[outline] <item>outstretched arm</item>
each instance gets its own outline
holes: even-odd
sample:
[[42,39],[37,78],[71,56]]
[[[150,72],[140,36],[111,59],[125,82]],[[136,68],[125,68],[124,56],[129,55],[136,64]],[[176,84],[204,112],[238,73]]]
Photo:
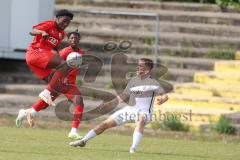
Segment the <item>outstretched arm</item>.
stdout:
[[116,107],[118,104],[122,102],[128,98],[128,95],[123,93],[122,94],[115,96],[117,97],[112,100],[108,102],[102,104],[99,108],[99,110],[104,110],[102,109],[107,110],[109,109],[109,110],[113,108],[111,107]]
[[29,33],[29,34],[33,36],[40,35],[42,35],[43,38],[46,39],[50,36],[49,35],[47,32],[40,30],[39,30],[35,28]]

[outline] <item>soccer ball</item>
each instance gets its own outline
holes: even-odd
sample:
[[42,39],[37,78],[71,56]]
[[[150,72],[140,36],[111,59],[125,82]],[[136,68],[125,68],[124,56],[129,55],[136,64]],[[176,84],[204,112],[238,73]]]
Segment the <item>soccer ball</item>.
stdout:
[[68,66],[72,68],[78,68],[82,63],[82,56],[77,52],[71,52],[67,57],[66,61]]

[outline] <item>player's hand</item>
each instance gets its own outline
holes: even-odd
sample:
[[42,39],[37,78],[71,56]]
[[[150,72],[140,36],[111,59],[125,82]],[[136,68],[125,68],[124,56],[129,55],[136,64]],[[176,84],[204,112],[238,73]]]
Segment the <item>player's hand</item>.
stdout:
[[162,96],[158,96],[157,99],[157,104],[160,105],[167,101],[168,100],[168,96],[166,95],[160,95]]
[[45,41],[49,36],[50,35],[46,32],[42,32],[42,36]]

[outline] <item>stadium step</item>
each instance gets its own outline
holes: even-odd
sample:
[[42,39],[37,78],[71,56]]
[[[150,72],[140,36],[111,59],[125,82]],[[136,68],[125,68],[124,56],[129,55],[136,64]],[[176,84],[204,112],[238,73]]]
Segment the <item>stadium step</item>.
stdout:
[[235,60],[240,60],[240,50],[238,50],[237,52],[236,50],[235,56]]
[[95,7],[85,6],[77,5],[79,6],[65,5],[57,5],[54,7],[58,10],[63,8],[68,9],[72,11],[76,14],[78,14],[80,10],[96,10],[113,11],[132,12],[145,13],[143,12],[150,13],[158,13],[160,17],[161,21],[166,21],[185,22],[204,23],[202,22],[209,24],[224,24],[233,25],[237,26],[240,22],[240,15],[237,13],[232,13],[212,12],[201,12],[195,11],[197,12],[185,11],[159,10],[145,9],[123,8],[100,7]]
[[[197,131],[202,131],[203,129],[201,124],[204,123],[204,130],[209,128],[216,124],[221,116],[226,116],[233,114],[240,111],[240,102],[238,99],[234,98],[222,98],[206,95],[199,95],[197,96],[190,93],[184,95],[175,93],[171,94],[169,94],[169,101],[159,106],[155,104],[157,107],[155,111],[157,115],[156,111],[160,110],[162,115],[167,112],[171,114],[174,114],[179,115],[183,123],[187,124],[190,126],[190,130]],[[235,127],[239,127],[235,125],[234,120],[229,122]]]
[[[11,115],[17,115],[19,110],[24,108],[28,108],[38,100],[38,96],[29,95],[19,94],[6,94],[0,93],[0,115],[4,114]],[[55,107],[54,107],[51,106],[46,109],[42,111],[39,115],[41,117],[56,117],[55,111]],[[92,101],[94,100],[84,98],[85,108],[86,111],[99,105],[101,102],[97,100],[96,101]],[[56,104],[61,101],[67,99],[63,96],[60,96],[55,102]]]
[[194,82],[208,84],[216,84],[233,85],[239,85],[240,83],[240,75],[239,73],[223,72],[217,72],[211,71],[213,72],[208,71],[210,72],[196,72],[194,76]]
[[214,70],[217,72],[228,72],[239,73],[240,71],[240,61],[236,60],[234,61],[219,61],[215,63]]
[[228,110],[224,109],[216,109],[207,107],[194,107],[177,105],[171,105],[166,104],[159,106],[155,107],[155,114],[158,115],[162,116],[163,119],[164,117],[164,113],[166,117],[166,114],[176,114],[180,116],[181,120],[187,121],[200,122],[209,122],[216,123],[219,119],[221,115],[226,115],[235,113],[235,111]]
[[[174,21],[161,19],[160,26],[160,46],[158,47],[161,55],[186,56],[203,57],[210,58],[215,57],[233,59],[234,57],[234,49],[229,48],[240,48],[238,40],[239,34],[237,27],[228,23],[223,24],[213,23],[206,23],[206,21],[192,22],[182,20],[178,21],[175,18]],[[132,18],[130,19],[124,17],[124,19],[118,17],[114,19],[109,17],[97,16],[96,17],[81,13],[76,15],[74,21],[69,29],[70,30],[78,28],[82,33],[84,37],[81,43],[83,47],[93,51],[102,51],[102,47],[105,42],[113,39],[117,41],[127,37],[129,39],[134,43],[131,52],[141,54],[152,54],[154,48],[153,44],[154,40],[154,34],[155,22],[152,20],[142,18],[141,20]],[[207,17],[215,16],[215,19],[238,17],[236,14],[228,14],[223,16],[219,16],[223,13],[217,13],[205,15],[209,12],[203,12],[203,15]],[[80,6],[71,6],[69,9],[75,10],[77,13],[79,9],[88,9],[111,10],[111,8],[109,7],[87,7]],[[188,14],[187,10],[180,13],[182,14],[193,15],[198,17],[196,12]],[[219,55],[228,53],[228,57],[223,57]],[[56,5],[57,9],[61,8],[61,5]],[[124,7],[120,7],[119,10],[124,11]],[[167,15],[167,12],[162,12],[162,15]],[[130,33],[125,31],[131,29]],[[143,35],[143,30],[147,34]],[[133,27],[136,32],[133,32]],[[171,12],[170,15],[174,16]]]
[[[36,96],[47,86],[44,84],[29,84],[23,83],[25,84],[0,84],[0,93],[7,94],[17,94],[22,95],[20,94],[27,95],[36,95]],[[92,88],[103,90],[103,89],[107,89],[109,91],[107,92],[115,93],[113,89],[111,87],[111,83],[110,85],[111,80],[110,77],[106,77],[98,76],[95,82],[87,83],[83,81],[81,82],[82,84],[82,86]]]
[[[140,19],[126,19],[120,18],[120,17],[116,19],[104,17],[86,17],[79,16],[75,17],[71,24],[71,27],[82,28],[95,28],[114,29],[118,30],[122,29],[129,30],[135,29],[134,30],[144,31],[142,32],[148,31],[155,32],[156,30],[156,21],[152,20],[144,19],[138,20]],[[212,24],[196,23],[173,22],[171,22],[173,21],[160,21],[160,35],[163,33],[179,32],[184,33],[188,33],[211,36],[238,37],[239,37],[240,33],[240,32],[237,26],[221,25]]]
[[[190,47],[202,48],[200,47],[207,48],[213,46],[216,48],[224,48],[224,46],[228,46],[230,48],[234,49],[240,48],[240,42],[239,38],[229,37],[210,36],[208,35],[200,35],[187,33],[173,32],[169,33],[168,32],[164,33],[161,33],[160,38],[161,36],[159,45],[172,45]],[[154,32],[144,31],[146,32],[132,31],[110,29],[92,28],[88,29],[82,28],[78,28],[80,32],[81,32],[83,36],[100,37],[104,39],[105,40],[110,40],[114,37],[115,37],[119,40],[126,38],[136,43],[133,44],[143,44],[148,45],[152,40],[154,43],[155,34]],[[75,30],[77,28],[75,27],[71,28],[70,27],[67,31]]]
[[240,98],[240,87],[236,85],[232,85],[212,84],[191,83],[181,83],[183,84],[178,84],[174,85],[174,91],[177,93],[188,95],[203,96],[203,95],[208,96],[226,97],[233,98]]
[[229,114],[224,116],[227,120],[231,122],[231,124],[240,124],[240,112],[235,113]]
[[[126,54],[128,58],[128,62],[136,62],[141,58],[145,57],[150,59],[155,60],[159,63],[169,68],[187,69],[204,70],[212,70],[214,67],[214,65],[217,60],[215,59],[200,58],[188,57],[182,58],[184,57],[180,57],[161,55],[157,56],[153,55],[130,54],[126,53]],[[101,58],[102,60],[103,58],[104,63],[107,64],[111,63],[111,57],[116,53],[106,53],[96,52],[92,52],[91,54]]]
[[[232,53],[232,58],[234,58],[234,54],[233,50],[226,49],[222,48],[200,48],[183,46],[169,45],[159,45],[158,47],[159,51],[158,53],[160,57],[162,55],[176,57],[192,57],[210,59],[214,59],[214,54],[227,53],[228,53],[230,58]],[[83,37],[83,38],[80,43],[81,47],[85,49],[86,53],[99,52],[104,52],[103,49],[103,45],[109,41],[113,41],[112,39],[108,39],[104,40],[99,37]],[[148,45],[144,44],[140,45],[140,44],[133,43],[130,51],[127,51],[127,53],[134,54],[134,55],[138,54],[147,55],[153,55],[154,53],[155,45]],[[220,59],[224,57],[219,56],[215,57]],[[132,42],[130,38],[128,40]],[[118,40],[114,40],[116,42],[118,42]]]
[[45,84],[45,83],[33,74],[29,72],[4,72],[6,73],[1,73],[0,80],[0,84],[10,83],[17,84],[15,83],[20,84],[24,84],[22,83],[29,84]]
[[[156,12],[160,12],[161,19],[160,26],[161,31],[160,46],[161,53],[168,52],[168,55],[181,56],[196,56],[200,57],[204,55],[209,58],[212,56],[219,57],[220,53],[228,53],[233,56],[227,57],[229,59],[233,59],[234,49],[240,48],[238,36],[239,32],[236,24],[238,24],[239,14],[231,13],[221,13],[201,12],[175,11],[159,10]],[[77,14],[80,9],[103,10],[122,11],[126,10],[131,11],[143,12],[146,10],[119,8],[115,9],[108,7],[89,7],[78,5],[80,6],[69,6],[69,9],[76,12],[76,16],[73,24],[70,30],[78,28],[83,34],[83,35],[94,38],[88,42],[84,42],[81,44],[92,47],[96,50],[95,41],[101,39],[105,40],[122,39],[121,37],[132,39],[133,43],[137,48],[137,52],[142,53],[151,54],[153,47],[151,46],[154,41],[154,20],[138,19],[124,17],[124,19],[117,17],[114,18],[107,16],[108,18],[101,16],[97,16],[93,18],[94,16],[86,14]],[[64,7],[60,5],[56,5],[56,10]],[[124,21],[129,22],[123,26],[119,24]],[[128,25],[132,32],[126,32]],[[146,28],[146,35],[142,34]],[[103,44],[96,44],[101,48]],[[101,22],[106,25],[101,26]],[[229,23],[234,20],[233,24]],[[129,24],[133,24],[133,26],[129,26]],[[199,19],[199,21],[195,20]]]
[[[168,68],[168,72],[163,75],[162,78],[166,80],[168,80],[180,82],[189,82],[193,80],[193,77],[196,71],[200,71],[199,70],[189,69],[170,68]],[[111,66],[109,65],[104,65],[102,70],[101,72],[101,76],[110,76],[111,68]]]
[[240,100],[237,98],[218,97],[214,96],[207,96],[209,95],[204,96],[200,96],[196,97],[195,95],[186,95],[174,93],[170,94],[169,95],[169,101],[162,105],[173,106],[184,106],[188,108],[189,107],[204,108],[221,109],[233,111],[240,111]]
[[[210,4],[194,3],[187,3],[181,2],[183,3],[173,2],[162,2],[143,0],[130,0],[132,1],[126,0],[117,1],[113,0],[90,0],[92,1],[86,0],[57,0],[55,4],[66,4],[75,5],[88,6],[92,6],[111,7],[116,8],[120,7],[129,8],[146,9],[144,8],[155,10],[170,10],[189,11],[209,11],[218,12],[221,10],[215,5]],[[228,11],[229,12],[236,12],[230,7]]]
[[9,94],[26,95],[35,95],[37,96],[46,86],[46,85],[30,84],[0,84],[0,93],[5,94]]

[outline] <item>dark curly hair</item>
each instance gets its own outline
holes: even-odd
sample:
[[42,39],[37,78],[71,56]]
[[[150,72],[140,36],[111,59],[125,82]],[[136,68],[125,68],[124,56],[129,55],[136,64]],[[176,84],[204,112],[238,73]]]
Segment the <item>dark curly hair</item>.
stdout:
[[56,17],[65,16],[72,18],[70,19],[72,20],[74,16],[74,14],[68,10],[64,9],[60,10],[56,12]]
[[80,40],[81,38],[81,36],[80,31],[79,33],[77,28],[76,30],[68,33],[67,35],[68,39],[72,34],[78,36]]

